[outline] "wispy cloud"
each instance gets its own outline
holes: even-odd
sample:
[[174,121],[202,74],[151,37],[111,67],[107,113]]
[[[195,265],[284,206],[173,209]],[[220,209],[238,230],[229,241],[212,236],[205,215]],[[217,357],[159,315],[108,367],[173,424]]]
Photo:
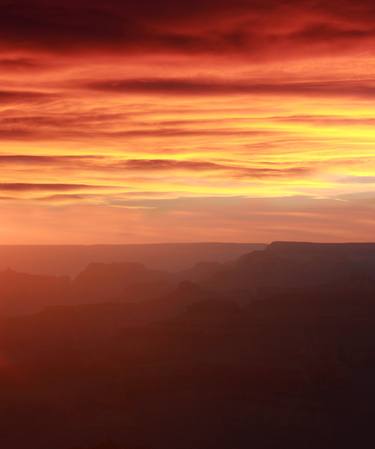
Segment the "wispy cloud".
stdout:
[[[4,5],[0,17],[0,196],[2,202],[0,234],[5,241],[29,240],[60,241],[108,241],[108,232],[113,232],[113,241],[132,239],[143,241],[208,239],[265,240],[292,237],[324,239],[359,239],[369,235],[374,211],[368,191],[373,187],[375,168],[375,60],[375,6],[371,1],[335,0],[328,2],[288,1],[203,0],[199,1],[141,0],[134,2],[87,0],[15,0]],[[32,214],[32,223],[24,218],[27,210]]]

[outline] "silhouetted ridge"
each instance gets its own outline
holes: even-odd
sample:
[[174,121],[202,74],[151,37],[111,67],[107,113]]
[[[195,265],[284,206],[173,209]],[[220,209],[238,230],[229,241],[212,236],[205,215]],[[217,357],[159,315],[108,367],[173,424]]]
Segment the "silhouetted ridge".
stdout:
[[316,254],[327,255],[331,254],[342,255],[361,256],[370,255],[375,257],[375,243],[322,243],[300,242],[275,241],[266,247],[266,251],[275,253],[300,255],[307,254]]
[[74,279],[73,284],[74,295],[81,301],[109,301],[113,300],[128,301],[134,301],[148,297],[152,297],[166,292],[169,274],[161,271],[147,269],[143,264],[135,263],[113,263],[109,264],[99,263],[92,263]]
[[177,274],[177,278],[181,280],[188,280],[194,282],[200,282],[213,275],[225,269],[227,265],[216,262],[203,262],[196,264],[192,267]]
[[223,272],[216,274],[206,283],[217,290],[246,291],[251,292],[251,295],[257,295],[259,289],[268,288],[304,287],[311,285],[320,285],[338,282],[342,279],[356,281],[371,279],[375,279],[375,244],[323,244],[284,242],[274,242],[263,251],[255,251],[239,258],[233,266],[229,267]]
[[262,244],[240,243],[167,243],[165,244],[92,245],[13,245],[0,245],[0,270],[9,266],[16,270],[36,274],[61,274],[75,276],[89,264],[93,262],[104,263],[111,263],[134,262],[144,264],[151,269],[174,271],[186,270],[195,264],[202,262],[226,262],[256,249],[263,249],[266,245]]

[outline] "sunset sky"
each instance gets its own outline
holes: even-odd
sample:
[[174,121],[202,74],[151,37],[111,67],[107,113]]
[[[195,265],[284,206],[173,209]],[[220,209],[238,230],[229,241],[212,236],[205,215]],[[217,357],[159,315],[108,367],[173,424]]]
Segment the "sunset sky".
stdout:
[[320,1],[152,0],[23,0],[3,1],[0,17],[0,243],[117,243],[211,241],[268,242],[274,240],[354,241],[375,240],[375,1],[345,0]]

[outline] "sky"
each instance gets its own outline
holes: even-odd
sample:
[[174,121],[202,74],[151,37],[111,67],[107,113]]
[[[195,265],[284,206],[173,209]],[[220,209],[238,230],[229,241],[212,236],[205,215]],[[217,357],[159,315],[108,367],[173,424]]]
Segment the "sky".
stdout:
[[330,1],[144,0],[131,1],[119,0],[3,0],[0,23],[0,244],[132,243],[210,241],[265,242],[276,240],[340,241],[374,241],[375,216],[375,5],[374,1],[334,0]]

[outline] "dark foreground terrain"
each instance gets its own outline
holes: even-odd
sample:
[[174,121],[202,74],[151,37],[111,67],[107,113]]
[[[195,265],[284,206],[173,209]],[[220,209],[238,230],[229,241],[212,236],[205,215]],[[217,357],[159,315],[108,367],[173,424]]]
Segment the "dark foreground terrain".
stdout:
[[275,243],[263,251],[255,251],[231,262],[202,264],[178,273],[151,270],[137,264],[92,264],[74,279],[27,275],[7,270],[0,275],[0,292],[3,299],[0,342],[0,425],[1,447],[5,449],[245,449],[362,448],[373,447],[373,420],[375,416],[375,244],[327,245]]

